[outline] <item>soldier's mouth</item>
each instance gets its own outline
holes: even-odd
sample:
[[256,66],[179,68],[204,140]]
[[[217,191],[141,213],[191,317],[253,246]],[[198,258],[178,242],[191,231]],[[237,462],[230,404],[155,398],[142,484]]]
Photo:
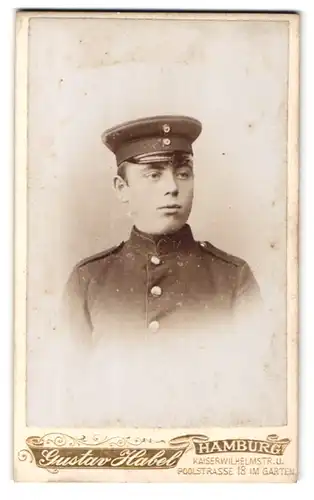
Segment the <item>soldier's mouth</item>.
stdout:
[[165,216],[169,216],[178,214],[181,208],[182,208],[181,205],[175,204],[170,204],[158,208],[158,210],[164,214]]
[[167,204],[169,205],[162,206],[157,209],[161,210],[177,210],[181,208],[181,205],[177,204]]

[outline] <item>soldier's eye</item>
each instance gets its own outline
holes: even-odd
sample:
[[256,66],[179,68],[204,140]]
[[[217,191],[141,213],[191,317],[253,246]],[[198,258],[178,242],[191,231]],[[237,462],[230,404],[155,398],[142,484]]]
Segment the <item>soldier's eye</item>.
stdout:
[[153,180],[158,180],[160,178],[161,174],[161,172],[156,170],[155,171],[151,171],[147,172],[146,177],[147,177]]
[[176,173],[177,178],[184,180],[188,179],[192,177],[192,170],[189,168],[181,168],[177,170]]

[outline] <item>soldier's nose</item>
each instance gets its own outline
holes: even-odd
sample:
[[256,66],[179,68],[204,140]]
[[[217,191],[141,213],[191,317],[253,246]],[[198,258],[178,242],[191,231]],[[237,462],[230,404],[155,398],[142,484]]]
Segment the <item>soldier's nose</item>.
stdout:
[[178,186],[175,178],[173,174],[172,173],[168,173],[168,175],[166,175],[164,179],[165,183],[165,195],[170,194],[174,196],[178,195]]

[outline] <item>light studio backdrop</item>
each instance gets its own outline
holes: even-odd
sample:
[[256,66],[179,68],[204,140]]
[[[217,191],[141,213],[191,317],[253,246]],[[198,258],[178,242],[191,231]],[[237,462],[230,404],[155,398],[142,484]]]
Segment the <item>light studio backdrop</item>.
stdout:
[[[45,18],[31,20],[29,35],[28,132],[28,253],[27,409],[29,425],[45,425],[45,413],[38,403],[45,389],[45,368],[50,360],[43,356],[46,338],[56,327],[60,297],[71,269],[81,259],[117,244],[128,237],[131,221],[118,201],[112,188],[112,178],[116,171],[115,158],[102,144],[100,136],[105,129],[123,121],[156,114],[181,114],[193,116],[202,122],[203,132],[194,145],[195,165],[195,198],[190,223],[196,239],[207,240],[216,246],[247,261],[256,276],[271,319],[277,375],[285,381],[286,359],[286,228],[287,89],[288,81],[288,26],[286,22],[240,21],[165,20]],[[285,420],[286,388],[283,382],[279,405],[282,409],[280,424]]]

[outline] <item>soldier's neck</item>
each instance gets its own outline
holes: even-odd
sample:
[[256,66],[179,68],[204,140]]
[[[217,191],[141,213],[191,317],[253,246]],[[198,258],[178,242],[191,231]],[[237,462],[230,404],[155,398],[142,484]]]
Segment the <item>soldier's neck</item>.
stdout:
[[140,230],[135,224],[133,227],[133,232],[134,232],[141,236],[145,238],[145,237],[156,242],[160,240],[165,238],[170,239],[177,239],[177,238],[181,233],[185,233],[188,228],[188,230],[190,229],[188,225],[189,224],[185,224],[178,229],[174,231],[165,232],[161,233],[151,233],[144,231]]

